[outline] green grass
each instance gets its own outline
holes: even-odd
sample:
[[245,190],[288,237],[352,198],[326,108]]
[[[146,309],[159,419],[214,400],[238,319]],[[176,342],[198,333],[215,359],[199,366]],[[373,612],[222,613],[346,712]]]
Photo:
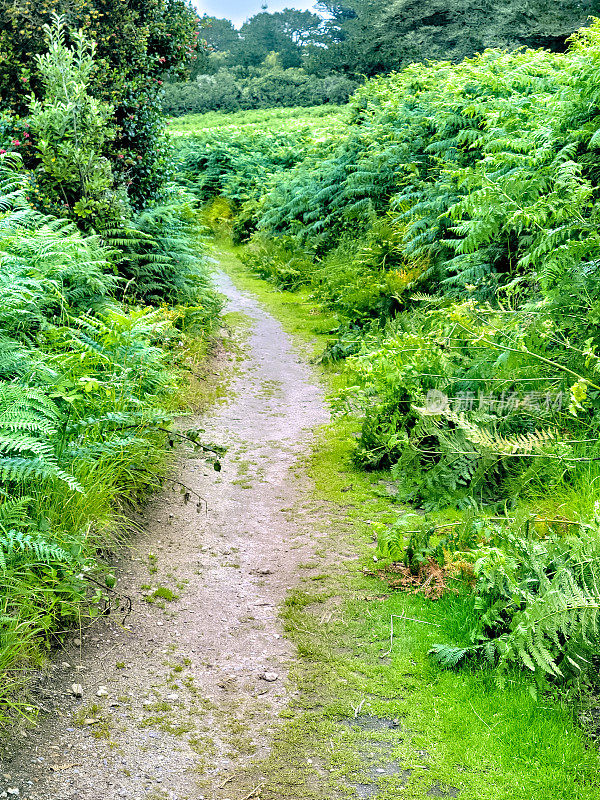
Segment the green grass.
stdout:
[[[281,613],[287,633],[300,654],[291,671],[292,702],[282,715],[282,727],[269,758],[246,776],[249,788],[258,774],[267,776],[261,796],[266,800],[330,800],[337,797],[355,797],[357,784],[370,784],[377,800],[426,797],[430,791],[455,787],[462,797],[483,800],[587,800],[600,797],[599,759],[597,750],[577,725],[573,707],[549,691],[534,693],[532,684],[519,672],[510,673],[502,687],[491,669],[472,667],[458,671],[441,671],[431,663],[426,653],[433,643],[460,636],[461,627],[474,612],[470,596],[447,597],[437,602],[389,590],[385,584],[362,571],[374,567],[373,523],[393,521],[403,509],[382,495],[378,482],[387,475],[362,473],[351,464],[350,453],[359,422],[345,417],[320,430],[305,465],[314,483],[315,516],[322,520],[313,564],[318,582],[307,575],[288,596]],[[247,273],[232,251],[220,249],[225,268],[237,285],[253,292],[296,338],[299,348],[314,356],[326,345],[324,317],[306,292],[282,293]],[[395,727],[369,731],[351,723],[355,716],[398,720]],[[345,379],[329,367],[320,371],[322,380],[332,390]],[[392,775],[376,772],[395,763],[398,771]],[[390,651],[390,619],[394,619],[394,637]]]
[[310,107],[281,108],[243,111],[229,113],[213,112],[202,114],[192,114],[170,119],[169,124],[169,131],[175,134],[196,132],[209,129],[250,126],[260,128],[266,125],[271,131],[279,129],[288,130],[292,127],[299,127],[310,126],[311,128],[327,126],[345,117],[347,110],[344,106],[325,105]]

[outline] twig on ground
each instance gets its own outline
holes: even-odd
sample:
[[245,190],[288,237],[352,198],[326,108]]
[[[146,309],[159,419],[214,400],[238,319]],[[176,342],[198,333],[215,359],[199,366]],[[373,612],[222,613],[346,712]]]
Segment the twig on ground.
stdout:
[[477,713],[472,704],[470,700],[469,699],[469,704],[473,712],[478,719],[491,731],[492,729],[490,725]]
[[[98,586],[105,592],[118,601],[118,609],[125,614],[120,625],[123,625],[131,613],[133,608],[133,603],[132,598],[128,595],[118,593],[115,589],[109,587],[95,579],[88,574],[84,574],[83,577],[86,581],[90,582]],[[105,605],[104,614],[99,616],[110,614],[110,603]],[[88,627],[91,627],[99,617],[95,617]],[[123,605],[121,605],[121,601],[123,601]]]
[[251,798],[257,795],[265,784],[261,783],[261,784],[257,785],[250,793],[245,796],[242,800],[251,800]]
[[203,503],[204,505],[205,513],[208,513],[208,505],[207,500],[191,488],[178,479],[170,478],[171,477],[161,476],[160,480],[164,482],[168,482],[175,486],[179,486],[186,491],[182,492],[184,499],[184,503],[187,504],[193,495],[197,498],[196,508],[199,512]]
[[420,591],[421,590],[425,588],[430,584],[434,576],[432,572],[427,579],[418,587]]
[[362,698],[364,699],[355,707],[353,707],[354,709],[354,719],[357,719],[358,715],[362,709],[363,706],[366,701],[366,698]]
[[[473,712],[484,725],[489,729],[490,733],[494,730],[495,727],[500,724],[501,720],[499,720],[493,725],[489,725],[475,710],[470,700],[469,699],[469,703]],[[540,708],[544,708],[542,705]]]

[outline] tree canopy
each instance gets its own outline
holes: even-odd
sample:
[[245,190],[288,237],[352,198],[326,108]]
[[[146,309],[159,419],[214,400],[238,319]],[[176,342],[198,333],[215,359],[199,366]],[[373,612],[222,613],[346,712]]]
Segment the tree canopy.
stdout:
[[511,50],[521,46],[547,49],[560,52],[565,50],[568,37],[585,24],[589,17],[600,14],[600,0],[562,0],[552,3],[542,0],[403,0],[347,0],[343,3],[322,0],[317,7],[326,17],[323,27],[323,39],[327,46],[312,52],[309,67],[315,71],[339,71],[370,76],[400,68],[412,62],[430,60],[449,60],[456,62],[492,46]]
[[[401,69],[413,62],[446,60],[456,63],[492,47],[513,51],[519,47],[544,48],[554,52],[564,52],[570,36],[595,15],[600,15],[600,0],[558,0],[552,4],[544,0],[340,0],[320,0],[315,7],[318,13],[289,8],[276,12],[261,11],[236,29],[231,20],[205,15],[201,21],[201,31],[208,45],[192,69],[191,82],[168,87],[166,106],[170,112],[243,109],[287,105],[295,87],[302,85],[302,100],[291,104],[318,102],[343,102],[352,85],[338,82],[342,77],[356,86],[367,78]],[[286,72],[300,69],[304,74]]]
[[0,105],[20,115],[27,113],[30,94],[40,98],[43,92],[40,76],[34,68],[35,57],[46,50],[45,28],[58,13],[71,30],[83,29],[95,45],[94,73],[89,81],[93,96],[111,103],[116,134],[107,154],[113,162],[116,176],[124,181],[134,204],[143,204],[164,180],[167,166],[159,145],[163,126],[161,103],[162,85],[168,76],[184,76],[195,57],[200,37],[198,16],[186,0],[42,0],[33,4],[10,0],[0,0]]

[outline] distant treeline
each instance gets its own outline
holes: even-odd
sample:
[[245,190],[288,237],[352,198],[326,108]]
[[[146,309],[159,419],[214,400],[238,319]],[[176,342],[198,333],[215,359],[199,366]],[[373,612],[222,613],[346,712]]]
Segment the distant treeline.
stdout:
[[329,103],[344,104],[359,85],[358,81],[344,75],[333,74],[322,77],[307,73],[303,68],[282,69],[277,63],[274,55],[275,64],[246,70],[240,67],[222,68],[214,74],[200,75],[193,81],[171,84],[166,91],[166,111],[175,116],[191,113],[203,113],[211,111],[224,111],[228,112],[264,108],[320,105]]
[[449,60],[454,63],[492,46],[512,50],[523,46],[561,52],[565,50],[568,37],[592,16],[600,16],[600,0],[527,0],[398,0],[324,0],[315,6],[316,13],[291,9],[273,13],[264,11],[252,17],[237,30],[231,21],[205,15],[202,19],[202,29],[207,49],[195,63],[187,81],[168,83],[165,93],[165,110],[174,115],[220,110],[228,111],[283,106],[306,106],[324,103],[344,103],[364,78],[394,71],[414,62],[432,60]]

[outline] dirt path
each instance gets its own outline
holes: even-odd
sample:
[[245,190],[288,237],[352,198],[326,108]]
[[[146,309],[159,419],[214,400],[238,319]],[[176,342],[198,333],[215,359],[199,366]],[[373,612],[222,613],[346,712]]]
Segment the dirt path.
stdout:
[[[40,705],[47,709],[36,728],[21,727],[4,747],[0,789],[33,800],[93,800],[121,798],[132,800],[217,800],[242,798],[249,790],[244,780],[244,765],[267,754],[279,713],[286,704],[286,666],[295,654],[282,632],[277,613],[287,589],[296,582],[298,567],[312,555],[310,513],[291,513],[310,500],[292,471],[298,455],[307,450],[313,428],[328,418],[321,392],[278,322],[250,297],[238,291],[224,273],[217,274],[217,283],[229,300],[228,311],[242,312],[251,322],[243,361],[232,383],[228,403],[215,408],[201,422],[204,439],[229,447],[219,474],[194,455],[182,460],[179,479],[208,500],[208,512],[197,513],[194,502],[184,505],[179,493],[168,493],[149,506],[142,521],[149,534],[138,538],[129,556],[119,565],[117,589],[133,598],[134,608],[124,628],[114,622],[101,621],[80,637],[74,635],[39,684]],[[74,699],[71,684],[82,684],[83,698]]]

